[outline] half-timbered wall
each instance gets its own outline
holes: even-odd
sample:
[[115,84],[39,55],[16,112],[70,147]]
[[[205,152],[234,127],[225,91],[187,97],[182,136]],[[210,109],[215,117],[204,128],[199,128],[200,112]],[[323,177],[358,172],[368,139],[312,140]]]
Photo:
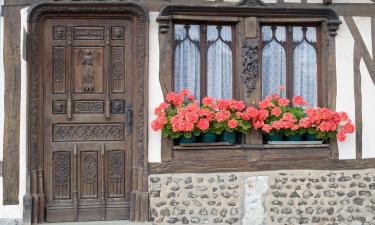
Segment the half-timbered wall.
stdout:
[[[374,102],[375,92],[375,0],[332,0],[333,5],[323,6],[323,0],[263,0],[272,6],[274,3],[280,6],[298,6],[303,3],[305,7],[315,6],[324,7],[330,7],[336,10],[342,22],[336,37],[336,72],[337,84],[336,109],[347,111],[356,123],[357,130],[355,135],[350,136],[346,142],[338,144],[339,159],[342,160],[342,164],[328,163],[322,169],[333,169],[336,165],[340,165],[340,169],[370,167],[374,165],[375,151],[375,106]],[[23,196],[26,190],[26,120],[27,116],[26,111],[27,100],[26,89],[27,76],[26,63],[22,58],[25,49],[24,32],[27,22],[27,6],[32,2],[38,1],[5,0],[5,4],[13,5],[4,8],[8,10],[18,7],[17,14],[13,12],[12,16],[20,16],[20,24],[16,24],[19,29],[14,32],[19,34],[19,43],[12,43],[19,46],[12,51],[18,51],[20,63],[20,80],[16,80],[20,93],[15,92],[15,99],[8,100],[5,91],[8,83],[4,83],[6,77],[11,75],[5,73],[4,63],[12,64],[12,58],[3,54],[4,49],[10,51],[3,46],[12,36],[3,33],[9,29],[9,25],[3,23],[4,17],[0,17],[0,136],[0,218],[21,218],[23,211]],[[158,0],[143,0],[144,4],[149,11],[149,75],[148,88],[149,93],[148,106],[149,123],[154,118],[153,110],[163,99],[162,89],[159,80],[159,62],[164,59],[159,53],[159,35],[157,18],[161,7],[169,3],[182,4],[191,1],[183,0],[166,1]],[[5,183],[2,176],[12,167],[6,167],[7,170],[2,170],[6,154],[9,138],[16,139],[19,164],[17,182],[9,182],[17,184],[15,198],[3,192]],[[161,134],[148,129],[148,160],[151,165],[151,172],[160,173],[173,173],[173,167],[164,169],[158,165],[162,160]],[[11,121],[15,126],[13,130],[4,129],[4,124],[8,123],[6,113],[20,114],[18,121]],[[319,165],[306,163],[302,169],[310,168],[319,169]],[[17,137],[4,135],[11,131],[15,133]],[[201,4],[205,0],[195,0],[191,3]],[[4,195],[10,198],[10,202],[4,201]],[[197,167],[190,172],[201,172]],[[300,165],[295,164],[294,168],[301,168]],[[226,0],[233,3],[239,0]],[[9,107],[11,103],[16,107]],[[273,168],[265,166],[260,168]],[[13,34],[15,38],[18,34]]]

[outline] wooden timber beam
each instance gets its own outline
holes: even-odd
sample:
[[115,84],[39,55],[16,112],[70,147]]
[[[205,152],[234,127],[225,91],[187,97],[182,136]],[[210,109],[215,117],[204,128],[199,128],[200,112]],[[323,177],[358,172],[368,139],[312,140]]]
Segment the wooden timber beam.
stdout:
[[3,8],[4,24],[4,42],[3,46],[4,74],[4,81],[3,79],[5,89],[4,98],[4,121],[3,152],[3,205],[14,205],[19,204],[19,138],[20,130],[19,126],[20,122],[20,114],[21,72],[20,49],[20,28],[21,24],[20,17],[20,12],[21,6],[9,6],[5,5]]

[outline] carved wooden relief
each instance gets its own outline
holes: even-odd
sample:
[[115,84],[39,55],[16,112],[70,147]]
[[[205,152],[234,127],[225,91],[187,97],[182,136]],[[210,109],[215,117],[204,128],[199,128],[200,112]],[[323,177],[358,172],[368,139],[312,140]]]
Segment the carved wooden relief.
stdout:
[[102,27],[74,27],[73,34],[74,40],[103,40],[104,38],[104,28]]
[[66,53],[65,51],[65,47],[54,47],[53,50],[53,89],[54,93],[65,93],[65,76],[66,72],[65,67],[65,57]]
[[123,100],[112,100],[111,105],[111,109],[112,107],[111,112],[113,114],[121,114],[125,113],[125,101]]
[[65,114],[66,112],[66,101],[53,101],[52,106],[52,113],[55,114]]
[[98,194],[98,156],[97,152],[81,152],[81,171],[80,175],[81,185],[80,190],[81,188],[81,198],[96,198]]
[[125,70],[123,62],[124,62],[124,47],[113,47],[112,50],[112,92],[124,92],[124,88],[125,82],[124,83],[125,77]]
[[124,27],[112,27],[112,39],[115,40],[120,40],[124,39]]
[[74,101],[74,113],[103,113],[104,111],[104,105],[103,101]]
[[57,124],[53,125],[53,141],[90,141],[88,140],[95,141],[110,141],[108,140],[117,141],[124,140],[125,129],[124,124],[115,123],[117,124]]
[[123,151],[110,151],[108,154],[108,160],[109,186],[108,191],[109,189],[109,197],[120,197],[124,196],[125,192],[124,187],[125,162],[123,161],[125,160],[124,153]]
[[241,78],[242,84],[243,82],[246,87],[246,89],[248,93],[255,89],[256,82],[259,76],[258,52],[257,38],[254,39],[256,40],[248,38],[250,39],[245,39],[242,44],[242,50],[241,52],[243,61],[242,62],[243,69],[242,71]]
[[99,47],[93,48],[87,48],[79,47],[74,49],[74,77],[75,93],[102,93],[103,91],[103,48]]
[[64,26],[54,26],[53,29],[53,39],[56,40],[65,40],[66,38],[66,27]]
[[53,154],[54,166],[54,198],[57,199],[63,199],[70,198],[70,177],[71,169],[70,171],[71,166],[70,159],[70,152],[56,152]]

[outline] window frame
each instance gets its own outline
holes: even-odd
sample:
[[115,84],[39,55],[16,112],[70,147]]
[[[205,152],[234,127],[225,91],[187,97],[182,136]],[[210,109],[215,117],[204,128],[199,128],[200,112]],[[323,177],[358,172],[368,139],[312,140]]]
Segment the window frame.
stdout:
[[237,62],[236,39],[237,41],[236,23],[234,22],[221,21],[199,20],[176,20],[172,22],[172,58],[171,56],[172,62],[171,70],[172,78],[172,90],[175,91],[175,53],[177,45],[175,39],[175,25],[199,25],[199,42],[200,62],[200,99],[207,96],[208,84],[207,56],[209,45],[207,41],[207,26],[211,25],[214,26],[230,26],[231,28],[232,38],[231,45],[229,46],[232,52],[232,99],[238,98],[238,95],[236,91],[238,86],[236,79],[237,69]]
[[[275,21],[273,22],[269,21],[267,22],[261,22],[259,25],[258,35],[259,37],[259,53],[260,57],[259,62],[260,75],[263,76],[263,50],[266,45],[264,45],[263,38],[262,30],[263,26],[284,26],[286,30],[286,38],[285,45],[280,45],[285,49],[286,69],[286,98],[292,99],[293,95],[294,74],[293,69],[294,63],[293,61],[294,51],[297,46],[293,46],[293,27],[301,26],[302,27],[316,27],[316,45],[315,47],[317,59],[317,88],[316,86],[317,94],[317,106],[320,107],[324,106],[323,100],[322,87],[323,87],[322,82],[322,24],[318,22],[297,22],[299,21],[289,22],[282,21],[280,22]],[[263,83],[261,80],[261,91],[263,96]]]
[[[175,21],[187,20],[192,23],[196,21],[203,22],[226,22],[235,24],[236,32],[236,51],[235,62],[237,69],[234,82],[239,85],[237,92],[233,97],[244,101],[248,104],[253,104],[261,99],[260,70],[253,70],[260,75],[255,77],[255,86],[249,86],[241,79],[244,60],[248,55],[244,56],[242,51],[248,47],[252,48],[255,57],[259,61],[258,45],[253,45],[259,42],[259,24],[263,22],[302,23],[308,22],[320,24],[322,29],[321,35],[322,55],[321,61],[326,63],[321,64],[322,81],[322,106],[335,109],[336,101],[336,96],[335,37],[341,21],[336,12],[329,8],[268,6],[264,7],[256,7],[244,5],[183,5],[176,4],[166,6],[161,10],[157,19],[159,26],[159,48],[161,54],[167,54],[165,60],[159,62],[160,73],[159,77],[164,96],[175,88],[172,86],[173,74],[172,66],[173,60],[172,42],[174,38],[173,25]],[[261,166],[267,166],[267,162],[276,162],[287,163],[291,160],[311,160],[338,159],[337,141],[333,140],[326,144],[313,146],[308,144],[271,146],[263,144],[261,132],[252,130],[248,135],[242,137],[242,144],[220,148],[216,146],[210,146],[194,148],[174,146],[172,139],[162,138],[161,159],[165,165],[182,165],[182,167],[193,165],[198,161],[203,160],[205,166],[201,168],[226,168],[218,166],[221,160],[227,161],[238,160],[238,168],[243,164],[256,161]],[[255,34],[250,30],[256,28]],[[214,158],[211,152],[215,151]],[[320,153],[316,152],[319,148]]]

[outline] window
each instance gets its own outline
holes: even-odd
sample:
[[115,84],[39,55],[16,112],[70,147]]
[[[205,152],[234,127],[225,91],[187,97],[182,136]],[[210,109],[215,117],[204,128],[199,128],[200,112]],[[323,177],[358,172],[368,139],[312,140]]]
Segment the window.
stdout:
[[[303,97],[309,102],[311,106],[317,106],[319,103],[318,93],[319,77],[319,33],[319,27],[307,25],[264,25],[262,29],[262,93],[263,97],[273,93],[278,93],[285,97],[291,98],[292,96],[299,95]],[[286,92],[279,89],[280,85],[286,87]]]
[[233,31],[231,26],[225,25],[187,24],[176,24],[174,27],[174,86],[175,92],[185,88],[189,89],[198,99],[205,96],[210,96],[214,98],[231,99],[233,94],[233,55]]

